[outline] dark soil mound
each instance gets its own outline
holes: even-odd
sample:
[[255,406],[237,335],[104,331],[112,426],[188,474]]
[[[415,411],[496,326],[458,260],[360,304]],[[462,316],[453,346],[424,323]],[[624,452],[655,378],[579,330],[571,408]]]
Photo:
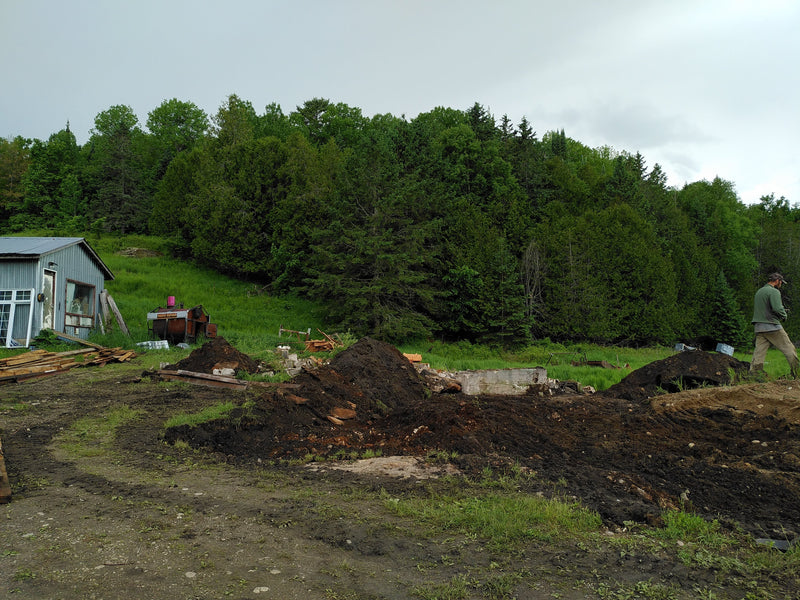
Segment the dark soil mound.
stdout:
[[681,352],[665,359],[653,362],[631,373],[617,384],[607,389],[604,395],[632,401],[642,401],[661,393],[673,393],[684,390],[707,386],[719,386],[731,383],[731,372],[739,374],[746,373],[750,365],[725,354],[694,350]]
[[413,404],[425,397],[425,387],[418,373],[409,360],[394,347],[366,336],[333,358],[330,363],[312,371],[305,371],[294,378],[292,382],[301,386],[299,394],[320,408],[353,404],[361,419],[368,419],[389,414],[397,408]]
[[167,441],[183,439],[196,447],[208,447],[235,462],[332,456],[359,457],[368,449],[384,455],[446,455],[466,473],[482,477],[487,467],[498,474],[524,468],[534,472],[544,494],[558,487],[598,511],[606,522],[621,525],[628,521],[658,523],[662,509],[687,507],[711,518],[733,519],[761,537],[800,534],[800,477],[796,474],[800,448],[800,427],[772,414],[761,415],[722,404],[693,404],[677,410],[655,409],[644,399],[659,392],[729,383],[729,370],[742,371],[748,365],[725,355],[698,351],[683,352],[639,369],[603,394],[545,397],[534,394],[519,396],[468,396],[461,393],[441,394],[427,391],[410,362],[392,346],[366,338],[337,355],[330,364],[299,374],[289,387],[269,391],[224,419],[192,427],[171,428],[166,434]]
[[231,368],[237,372],[257,373],[259,369],[259,364],[249,356],[239,351],[231,345],[223,337],[216,337],[208,341],[176,364],[164,367],[168,370],[184,370],[203,373],[212,373],[214,369]]
[[[198,427],[183,426],[166,431],[167,441],[183,438],[196,446],[206,446],[230,456],[245,458],[256,457],[295,458],[309,454],[327,455],[343,449],[350,451],[359,446],[358,438],[364,441],[364,429],[394,411],[418,406],[426,394],[425,388],[413,365],[394,346],[369,338],[363,338],[333,358],[330,363],[311,370],[305,370],[291,380],[292,387],[264,393],[255,406],[236,410],[225,420],[206,423]],[[377,444],[364,442],[366,448]]]

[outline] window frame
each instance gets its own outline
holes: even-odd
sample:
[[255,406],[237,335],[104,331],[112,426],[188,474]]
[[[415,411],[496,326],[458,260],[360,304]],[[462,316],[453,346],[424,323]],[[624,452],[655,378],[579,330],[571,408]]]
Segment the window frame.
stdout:
[[[13,338],[16,312],[18,306],[27,305],[29,308],[27,328],[25,339],[25,347],[30,345],[31,336],[36,294],[34,288],[25,288],[21,289],[8,289],[0,290],[0,306],[4,307],[8,307],[7,319],[5,323],[5,331],[0,330],[0,341],[4,347],[18,347],[20,344]],[[6,310],[2,310],[4,315]]]
[[[83,329],[90,330],[94,328],[96,320],[97,301],[95,285],[68,278],[65,282],[65,294],[64,298],[65,308],[65,317],[64,328],[70,327],[74,328],[77,335],[77,329]],[[89,305],[86,309],[81,309],[81,312],[70,310],[76,299],[75,292],[80,288],[84,288],[88,294],[81,294],[78,298],[86,298]]]

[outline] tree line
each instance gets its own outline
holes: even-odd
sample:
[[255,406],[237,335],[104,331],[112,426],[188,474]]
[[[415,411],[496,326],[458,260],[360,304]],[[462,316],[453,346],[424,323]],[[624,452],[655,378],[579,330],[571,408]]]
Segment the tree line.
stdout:
[[[172,98],[150,112],[144,129],[130,107],[118,104],[97,115],[88,142],[80,146],[68,125],[45,140],[0,139],[0,232],[47,230],[60,235],[145,233],[169,239],[176,255],[280,292],[293,291],[325,303],[331,324],[391,341],[430,337],[512,347],[540,338],[637,345],[709,338],[738,347],[750,345],[752,296],[770,271],[778,270],[800,286],[800,208],[768,195],[752,206],[741,203],[731,182],[719,178],[670,187],[659,164],[648,167],[643,156],[606,147],[590,148],[556,130],[539,137],[525,117],[516,125],[505,115],[498,120],[478,103],[466,110],[439,107],[410,119],[387,114],[365,117],[358,108],[316,97],[287,114],[273,102],[260,115],[249,102],[231,94],[211,117],[192,103]],[[800,319],[791,314],[786,328],[794,338],[800,331]],[[794,288],[787,286],[786,303],[790,306]]]

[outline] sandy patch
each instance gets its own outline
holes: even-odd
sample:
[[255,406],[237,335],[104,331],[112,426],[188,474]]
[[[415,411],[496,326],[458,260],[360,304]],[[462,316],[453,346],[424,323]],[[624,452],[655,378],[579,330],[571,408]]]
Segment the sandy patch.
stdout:
[[433,464],[417,457],[407,456],[391,456],[387,457],[378,457],[353,461],[333,461],[321,463],[310,463],[306,466],[313,471],[340,470],[367,475],[392,477],[402,479],[414,478],[419,479],[437,478],[446,475],[457,475],[461,472],[451,464]]

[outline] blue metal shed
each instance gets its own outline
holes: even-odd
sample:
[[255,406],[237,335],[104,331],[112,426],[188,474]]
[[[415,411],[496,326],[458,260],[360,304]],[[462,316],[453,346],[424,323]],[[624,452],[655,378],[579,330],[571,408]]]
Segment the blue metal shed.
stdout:
[[73,335],[85,339],[100,320],[100,294],[104,287],[104,282],[114,279],[113,274],[84,238],[54,237],[0,237],[0,344],[7,347],[28,346],[41,329],[48,329]]

